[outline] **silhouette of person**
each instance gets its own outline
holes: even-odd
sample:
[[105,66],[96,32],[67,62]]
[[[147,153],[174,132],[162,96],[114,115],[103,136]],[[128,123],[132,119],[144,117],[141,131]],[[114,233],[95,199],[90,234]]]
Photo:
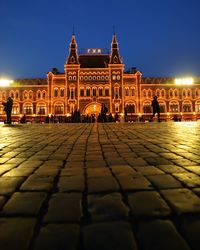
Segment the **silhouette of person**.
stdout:
[[13,101],[11,97],[8,97],[7,102],[2,104],[4,105],[4,110],[6,113],[7,118],[6,121],[7,124],[11,124],[12,120],[11,119],[11,115],[13,103]]
[[157,113],[157,118],[159,123],[160,121],[160,108],[159,103],[157,99],[157,96],[154,96],[154,100],[153,98],[152,103],[151,105],[153,109],[153,113],[150,119],[151,122],[152,120],[156,113]]

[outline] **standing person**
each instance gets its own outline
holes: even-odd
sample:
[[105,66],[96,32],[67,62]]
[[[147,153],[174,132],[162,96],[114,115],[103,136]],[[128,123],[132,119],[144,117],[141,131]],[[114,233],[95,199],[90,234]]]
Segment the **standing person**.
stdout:
[[154,96],[154,100],[153,98],[151,106],[153,107],[153,113],[150,119],[151,122],[152,120],[156,113],[157,113],[157,118],[159,123],[160,121],[160,108],[157,98],[157,96]]
[[6,103],[3,103],[4,106],[4,110],[6,113],[7,118],[6,121],[7,124],[11,124],[12,120],[11,119],[11,115],[12,111],[13,101],[11,97],[8,97],[8,99]]

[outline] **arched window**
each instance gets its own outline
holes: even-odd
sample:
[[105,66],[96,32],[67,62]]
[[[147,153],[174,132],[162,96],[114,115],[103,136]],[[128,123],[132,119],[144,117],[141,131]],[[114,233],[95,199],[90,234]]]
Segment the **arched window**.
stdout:
[[135,96],[135,88],[131,88],[130,90],[131,92],[131,96]]
[[75,99],[75,88],[74,87],[70,87],[70,99]]
[[152,112],[151,109],[151,102],[145,102],[143,105],[143,113],[151,113]]
[[148,92],[148,97],[151,98],[152,97],[152,93],[150,89]]
[[38,91],[37,96],[38,99],[42,98],[41,97],[41,93],[42,92]]
[[46,97],[46,92],[44,90],[42,94],[43,99],[47,98]]
[[54,90],[54,97],[58,97],[58,89],[56,87]]
[[165,96],[165,90],[163,89],[162,88],[161,93],[162,98],[166,97]]
[[109,96],[109,88],[105,88],[105,96]]
[[178,102],[170,102],[169,106],[169,110],[171,113],[175,113],[179,112],[179,106]]
[[54,107],[54,113],[57,114],[63,114],[64,112],[64,104],[62,103],[56,103]]
[[129,88],[127,86],[125,89],[125,96],[129,96]]
[[125,108],[126,106],[126,112],[129,113],[135,113],[135,104],[133,103],[128,103],[130,104],[126,104]]
[[37,108],[36,113],[40,115],[45,115],[46,113],[46,104],[44,103],[39,103],[38,105],[37,103]]
[[23,95],[23,99],[28,99],[28,92],[26,91],[24,91]]
[[166,111],[166,106],[165,102],[159,102],[160,109],[160,113],[165,113]]
[[173,90],[171,88],[169,91],[169,97],[172,98],[173,96]]
[[191,102],[187,101],[185,101],[184,103],[183,101],[182,108],[183,112],[192,112],[192,107]]
[[17,103],[13,103],[12,112],[13,115],[15,115],[20,113],[19,108],[19,104]]
[[143,90],[143,97],[147,98],[145,97],[147,97],[147,93],[146,90]]
[[96,88],[93,88],[92,91],[92,95],[95,96],[96,96]]
[[117,102],[115,105],[115,112],[118,113],[119,111],[119,104]]
[[90,90],[89,86],[86,90],[86,93],[87,97],[90,97]]
[[84,88],[80,88],[80,96],[83,97],[84,95]]
[[186,97],[186,91],[185,88],[182,92],[183,97]]
[[33,107],[32,103],[25,103],[23,107],[24,114],[28,115],[32,115],[33,113]]
[[11,98],[14,99],[14,92],[12,90],[10,93]]
[[33,99],[33,92],[31,91],[29,91],[29,99]]
[[195,104],[195,111],[199,113],[200,111],[200,101],[197,101]]
[[15,94],[15,98],[18,99],[19,97],[19,91],[16,91]]
[[119,98],[119,87],[114,87],[114,98],[117,99]]
[[103,96],[103,89],[101,88],[99,88],[99,96]]
[[64,97],[64,89],[61,89],[60,92],[60,97]]

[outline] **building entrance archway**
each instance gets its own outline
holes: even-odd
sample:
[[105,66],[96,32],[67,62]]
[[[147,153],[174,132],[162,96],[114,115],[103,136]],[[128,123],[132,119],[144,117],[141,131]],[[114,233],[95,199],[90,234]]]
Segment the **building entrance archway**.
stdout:
[[85,107],[84,112],[85,115],[90,114],[88,115],[94,114],[92,115],[98,116],[99,113],[101,113],[101,105],[102,107],[101,103],[95,102],[93,102],[89,104]]

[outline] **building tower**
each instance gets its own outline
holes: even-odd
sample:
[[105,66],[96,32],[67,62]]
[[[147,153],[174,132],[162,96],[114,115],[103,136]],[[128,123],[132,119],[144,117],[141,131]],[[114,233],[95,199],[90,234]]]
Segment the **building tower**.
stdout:
[[117,39],[115,32],[114,32],[111,45],[111,51],[109,64],[111,84],[110,88],[111,90],[111,104],[110,102],[111,112],[114,113],[123,113],[124,111],[124,107],[123,88],[123,77],[124,65],[122,62],[119,52],[118,44]]

